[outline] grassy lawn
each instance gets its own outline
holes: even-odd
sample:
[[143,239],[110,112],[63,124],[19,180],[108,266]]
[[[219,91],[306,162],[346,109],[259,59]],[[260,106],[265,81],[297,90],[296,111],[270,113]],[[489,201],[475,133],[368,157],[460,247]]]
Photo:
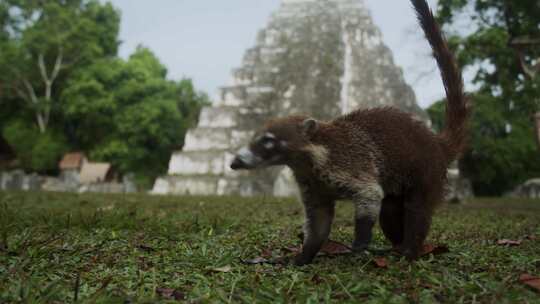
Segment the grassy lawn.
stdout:
[[[292,200],[264,199],[173,197],[154,197],[142,195],[85,195],[45,193],[0,193],[0,303],[73,303],[76,297],[79,303],[189,302],[204,303],[224,302],[239,303],[269,302],[410,303],[540,303],[540,294],[519,282],[520,274],[540,275],[540,201],[497,199],[482,199],[462,205],[448,205],[438,210],[430,237],[430,243],[449,245],[450,253],[424,257],[421,261],[411,264],[396,256],[387,256],[388,268],[378,268],[369,255],[349,255],[317,258],[314,264],[304,267],[273,265],[245,265],[240,261],[259,256],[262,252],[297,245],[302,222],[302,207]],[[351,205],[343,202],[339,207],[331,239],[347,243],[351,242],[353,226]],[[496,244],[499,239],[523,240],[519,246],[508,247]],[[388,246],[378,229],[375,238],[375,246]]]

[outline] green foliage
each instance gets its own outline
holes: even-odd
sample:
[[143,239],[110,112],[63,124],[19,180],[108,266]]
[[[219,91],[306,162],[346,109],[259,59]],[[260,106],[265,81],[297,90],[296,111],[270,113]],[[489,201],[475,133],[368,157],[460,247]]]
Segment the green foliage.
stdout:
[[438,101],[430,106],[427,110],[427,112],[430,118],[432,125],[432,126],[436,132],[441,132],[443,129],[445,125],[445,121],[446,105],[445,101]]
[[34,119],[42,133],[49,127],[50,123],[61,119],[61,108],[57,103],[64,83],[74,71],[81,68],[99,58],[116,55],[118,46],[119,14],[110,4],[101,4],[96,0],[44,1],[33,0],[27,1],[10,0],[0,6],[0,24],[3,35],[0,35],[0,83],[9,88],[14,98],[25,105],[26,110],[34,113]]
[[35,172],[49,172],[57,169],[57,165],[63,154],[69,150],[65,139],[62,134],[49,130],[43,134],[34,126],[30,125],[26,122],[19,120],[13,120],[4,128],[3,135],[10,146],[14,149],[22,168],[28,171]]
[[24,121],[18,120],[14,120],[9,123],[4,127],[3,132],[3,136],[11,147],[12,147],[17,155],[18,159],[21,164],[22,168],[31,168],[33,146],[36,141],[39,134],[38,130],[34,127],[30,125],[24,123]]
[[[195,124],[201,107],[209,102],[206,95],[196,92],[191,81],[186,79],[178,82],[167,80],[167,70],[149,49],[139,47],[127,61],[117,57],[120,14],[110,3],[102,3],[96,0],[29,1],[7,0],[0,2],[0,105],[0,128],[13,146],[23,167],[28,170],[47,171],[56,167],[58,154],[67,151],[81,150],[87,152],[92,160],[112,162],[115,168],[122,173],[131,172],[139,173],[139,181],[144,176],[147,184],[154,177],[165,172],[171,151],[182,148],[186,130]],[[5,125],[14,118],[15,122]]]
[[[355,254],[332,257],[317,257],[312,265],[301,267],[274,265],[247,265],[241,262],[264,254],[277,256],[287,254],[280,249],[300,245],[297,235],[301,230],[302,217],[301,206],[290,199],[221,197],[159,197],[143,195],[124,195],[37,193],[0,193],[0,249],[0,284],[0,303],[176,303],[171,292],[176,290],[177,300],[188,303],[500,303],[538,303],[538,294],[517,280],[523,272],[538,276],[540,244],[534,237],[540,235],[540,202],[536,200],[475,200],[463,205],[444,206],[434,217],[430,239],[431,244],[448,244],[450,252],[444,255],[428,256],[414,263],[390,254],[386,255],[388,268],[375,267],[373,254]],[[338,205],[331,239],[346,243],[352,242],[354,226],[354,209],[352,204]],[[374,231],[374,248],[389,248],[379,228]],[[509,247],[497,245],[500,239],[523,240],[520,246]],[[231,271],[219,272],[214,269],[229,266]]]
[[90,152],[91,159],[111,161],[120,172],[132,171],[145,174],[149,179],[165,172],[171,151],[182,147],[184,137],[188,127],[192,126],[202,106],[208,101],[204,95],[196,93],[189,79],[177,83],[166,79],[166,70],[150,50],[141,47],[126,61],[119,59],[107,59],[101,60],[76,74],[68,83],[61,98],[64,106],[66,123],[74,130],[77,146],[81,149]]
[[[472,179],[476,193],[480,195],[497,195],[509,190],[527,179],[540,176],[540,154],[535,143],[532,115],[540,109],[540,75],[532,76],[527,74],[524,67],[533,66],[540,55],[540,48],[536,45],[522,45],[518,47],[511,45],[515,39],[530,38],[540,39],[540,7],[535,1],[477,0],[439,0],[438,18],[446,26],[452,26],[466,18],[468,25],[467,33],[458,32],[449,38],[452,46],[456,52],[459,63],[466,68],[471,68],[476,72],[474,81],[480,90],[471,94],[474,109],[471,148],[466,154],[461,166],[466,175]],[[442,127],[444,108],[443,104],[435,104],[428,111],[436,127]],[[521,63],[519,54],[523,56]]]
[[[28,1],[10,1],[8,18],[9,22],[3,27],[9,29],[10,34],[7,43],[2,47],[13,47],[18,51],[12,54],[19,62],[17,68],[22,72],[39,73],[35,64],[38,55],[42,54],[52,61],[59,51],[62,50],[65,62],[65,69],[75,68],[79,65],[93,61],[96,57],[115,56],[118,48],[118,35],[120,18],[119,13],[110,3],[102,4],[95,0],[48,1],[30,0]],[[35,78],[40,78],[36,74]]]
[[49,130],[44,134],[40,134],[32,149],[32,158],[31,167],[32,171],[42,172],[47,171],[56,171],[58,167],[58,163],[64,154],[69,151],[66,141],[63,134]]

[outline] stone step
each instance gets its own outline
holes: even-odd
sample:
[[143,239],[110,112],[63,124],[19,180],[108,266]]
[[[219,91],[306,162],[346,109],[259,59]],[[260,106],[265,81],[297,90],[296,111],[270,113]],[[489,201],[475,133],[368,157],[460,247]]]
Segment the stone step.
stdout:
[[197,175],[201,176],[210,175],[237,177],[250,175],[248,171],[234,171],[230,169],[230,165],[234,157],[234,153],[224,150],[208,150],[204,151],[194,151],[184,152],[180,151],[173,154],[169,163],[168,175],[185,176]]
[[221,94],[221,99],[219,103],[220,105],[233,106],[245,106],[246,104],[247,95],[246,91],[245,86],[241,85],[235,85],[237,86],[225,87],[220,88]]
[[188,132],[185,139],[184,151],[194,151],[217,150],[229,150],[233,151],[237,149],[242,145],[247,143],[253,134],[253,131],[246,131],[234,130],[230,128],[199,127],[198,127]]
[[217,107],[206,107],[202,109],[199,118],[199,122],[198,126],[201,127],[226,128],[231,128],[236,126],[237,114],[239,110],[238,107],[224,106]]
[[250,197],[248,196],[260,195],[264,193],[271,195],[273,189],[267,189],[256,180],[244,177],[240,178],[209,176],[168,176],[159,178],[158,177],[150,194],[163,195],[207,195],[211,194],[220,195],[236,195]]
[[232,153],[225,150],[207,150],[205,151],[177,152],[172,155],[169,165],[168,174],[171,175],[224,175],[230,171],[232,171],[229,166],[235,156]]

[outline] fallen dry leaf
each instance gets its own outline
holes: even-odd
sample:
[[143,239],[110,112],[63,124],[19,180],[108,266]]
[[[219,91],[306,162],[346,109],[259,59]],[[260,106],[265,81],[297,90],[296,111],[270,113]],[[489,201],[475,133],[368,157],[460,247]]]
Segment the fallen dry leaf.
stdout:
[[301,252],[301,246],[289,246],[281,249],[281,251],[290,253],[294,253],[296,254]]
[[321,277],[317,274],[316,274],[311,278],[311,282],[312,282],[317,285],[320,285],[323,281]]
[[497,242],[498,245],[509,246],[517,246],[521,245],[522,241],[520,240],[516,240],[502,239],[498,241]]
[[435,289],[435,286],[431,284],[427,283],[421,283],[418,285],[427,289]]
[[242,260],[242,263],[247,264],[256,264],[273,263],[274,256],[273,249],[269,247],[265,248],[264,248],[259,256],[252,259]]
[[522,274],[519,279],[520,282],[534,289],[538,292],[540,292],[540,277],[536,277],[528,274]]
[[267,248],[263,249],[263,250],[261,254],[261,257],[266,258],[271,258],[273,257],[273,253],[271,248]]
[[383,257],[378,257],[373,259],[373,263],[374,263],[376,267],[381,268],[387,268],[388,266],[388,261]]
[[[286,264],[287,260],[287,256],[281,257],[275,257],[272,253],[272,248],[265,248],[261,253],[261,255],[252,259],[242,260],[243,263],[251,265],[268,263],[271,264]],[[332,256],[353,253],[350,247],[342,243],[331,240],[328,240],[323,246],[318,254],[319,255],[328,256]],[[288,254],[299,254],[302,250],[302,245],[296,246],[290,246],[281,248],[281,252]]]
[[181,300],[185,300],[185,295],[184,293],[174,289],[168,288],[156,288],[156,293],[162,297],[168,299]]
[[421,255],[423,256],[429,254],[438,255],[450,252],[450,251],[447,245],[438,245],[436,246],[432,244],[424,244],[423,251]]
[[352,253],[352,251],[350,247],[342,243],[330,240],[328,240],[323,247],[320,252],[320,253],[328,255],[338,255]]
[[227,266],[215,268],[212,268],[211,271],[216,272],[221,272],[226,273],[231,271],[232,269],[232,267],[228,265]]

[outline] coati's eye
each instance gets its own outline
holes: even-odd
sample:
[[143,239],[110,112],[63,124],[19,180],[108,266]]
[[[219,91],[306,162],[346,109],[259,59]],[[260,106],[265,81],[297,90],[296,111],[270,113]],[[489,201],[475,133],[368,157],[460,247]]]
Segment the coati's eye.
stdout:
[[262,139],[262,144],[265,149],[268,150],[274,149],[276,145],[276,140],[274,136],[270,134],[265,134]]

